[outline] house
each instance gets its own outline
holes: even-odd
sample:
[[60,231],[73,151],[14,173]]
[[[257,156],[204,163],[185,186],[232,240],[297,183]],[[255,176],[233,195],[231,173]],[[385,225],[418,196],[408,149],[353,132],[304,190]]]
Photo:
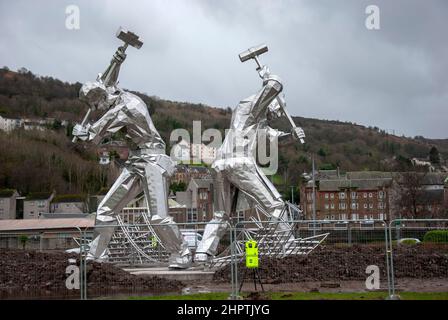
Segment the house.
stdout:
[[209,178],[203,179],[199,179],[193,178],[188,185],[186,191],[176,193],[176,202],[186,207],[187,211],[187,222],[208,221],[212,218],[213,214],[213,180]]
[[[343,175],[336,171],[330,169],[328,173],[323,170],[315,174],[314,195],[313,192],[313,180],[308,181],[305,186],[301,188],[300,193],[301,205],[304,211],[306,219],[329,220],[371,220],[375,219],[384,220],[388,219],[391,205],[390,200],[390,189],[392,185],[392,173],[372,171],[358,172],[348,172]],[[314,197],[315,199],[315,217],[313,207]]]
[[86,200],[86,196],[77,194],[66,194],[64,195],[58,195],[54,197],[51,201],[50,206],[50,213],[53,214],[57,213],[58,214],[80,214],[84,213],[88,211]]
[[12,131],[13,130],[20,128],[23,124],[23,121],[19,119],[11,119],[0,116],[0,130],[4,131],[8,133]]
[[42,213],[50,213],[50,203],[54,196],[54,192],[34,192],[36,193],[31,193],[24,199],[23,206],[23,219],[38,219]]
[[11,219],[16,219],[16,204],[17,198],[19,194],[16,190],[12,189],[5,189],[1,190],[0,188],[0,220]]
[[179,163],[196,164],[202,163],[211,164],[214,160],[216,156],[217,150],[215,147],[201,143],[189,143],[183,139],[172,147],[170,155],[173,159]]
[[205,166],[197,166],[181,164],[176,166],[176,170],[173,175],[171,181],[177,183],[182,182],[189,185],[191,179],[212,179],[211,173],[209,168]]

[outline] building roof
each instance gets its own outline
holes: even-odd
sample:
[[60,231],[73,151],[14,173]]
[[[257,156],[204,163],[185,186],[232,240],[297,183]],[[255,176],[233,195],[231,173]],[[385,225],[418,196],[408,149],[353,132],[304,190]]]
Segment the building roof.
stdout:
[[354,172],[347,172],[346,177],[347,175],[347,179],[391,179],[394,173],[390,172],[372,171],[356,171]]
[[0,198],[8,198],[12,196],[13,196],[16,191],[15,189],[0,189]]
[[25,201],[32,200],[44,200],[49,199],[52,195],[54,193],[50,192],[32,192],[34,193],[30,193],[26,198]]
[[186,205],[184,204],[180,204],[173,199],[168,199],[168,204],[169,208],[174,208],[172,209],[177,208],[175,209],[180,208],[186,208]]
[[81,202],[85,202],[86,200],[86,195],[80,194],[65,194],[63,195],[58,195],[53,198],[51,202],[54,203],[64,203]]
[[392,182],[392,178],[374,179],[345,179],[328,180],[319,180],[319,191],[337,191],[343,189],[373,190],[379,189],[390,186]]
[[205,188],[210,189],[210,187],[213,183],[213,179],[192,179],[191,181],[196,184],[197,187],[200,188]]
[[82,228],[94,228],[94,219],[84,218],[61,218],[59,219],[40,219],[0,220],[0,232],[13,231],[36,230],[61,229],[73,229],[77,227]]

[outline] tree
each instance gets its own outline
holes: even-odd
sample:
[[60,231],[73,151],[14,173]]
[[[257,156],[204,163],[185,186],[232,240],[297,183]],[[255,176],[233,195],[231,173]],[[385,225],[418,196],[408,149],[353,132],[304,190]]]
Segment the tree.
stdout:
[[26,235],[20,235],[19,237],[19,241],[22,245],[22,249],[24,250],[26,246],[27,241],[28,243],[29,237]]
[[432,218],[436,217],[440,214],[440,210],[439,206],[443,204],[443,199],[435,199],[431,194],[431,190],[425,190],[424,182],[427,174],[426,172],[405,172],[400,174],[398,181],[398,192],[396,200],[399,209],[403,218]]
[[429,156],[430,162],[433,164],[440,164],[440,155],[438,149],[434,146],[432,146],[431,150],[430,148]]

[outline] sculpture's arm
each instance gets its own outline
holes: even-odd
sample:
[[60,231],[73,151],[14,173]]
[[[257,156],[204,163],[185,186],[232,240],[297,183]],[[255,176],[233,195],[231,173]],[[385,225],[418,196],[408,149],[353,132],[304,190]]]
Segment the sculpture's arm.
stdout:
[[101,75],[100,80],[106,87],[110,87],[115,86],[118,84],[118,77],[121,65],[124,61],[126,59],[126,55],[124,51],[124,47],[119,47],[115,53],[108,67],[105,72]]
[[256,119],[262,119],[260,116],[265,114],[268,107],[277,97],[281,92],[283,88],[282,84],[279,78],[275,76],[270,75],[265,78],[262,89],[256,94],[254,100],[252,101],[251,112]]
[[117,132],[127,125],[129,121],[129,117],[123,112],[123,108],[127,108],[121,104],[117,104],[117,105],[108,110],[101,118],[94,123],[88,127],[88,140],[92,141],[93,143],[98,144],[105,138]]

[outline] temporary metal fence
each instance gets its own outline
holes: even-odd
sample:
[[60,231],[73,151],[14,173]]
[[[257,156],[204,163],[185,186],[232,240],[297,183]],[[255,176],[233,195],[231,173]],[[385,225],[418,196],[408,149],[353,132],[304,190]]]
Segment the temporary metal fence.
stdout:
[[[261,282],[264,290],[280,292],[286,297],[293,292],[354,292],[383,291],[392,299],[402,292],[448,291],[448,219],[401,219],[392,221],[370,220],[343,221],[337,220],[295,220],[283,222],[252,220],[225,224],[227,231],[221,240],[217,255],[205,265],[194,265],[187,270],[168,270],[168,253],[152,229],[162,225],[142,223],[118,223],[94,228],[112,227],[116,229],[116,237],[109,247],[110,261],[101,263],[92,261],[89,256],[89,248],[93,230],[79,228],[57,233],[0,233],[0,293],[2,299],[15,298],[100,298],[148,295],[185,294],[197,292],[226,292],[232,300],[248,294]],[[203,235],[206,222],[176,223],[179,229],[191,236],[189,242],[192,253]],[[259,248],[259,264],[257,275],[245,265],[245,243],[249,240],[255,240]]]
[[76,299],[82,297],[78,291],[80,283],[79,274],[81,260],[76,252],[66,253],[65,250],[77,247],[79,242],[83,237],[79,229],[75,228],[57,232],[32,232],[0,233],[0,299]]
[[[388,262],[386,252],[388,247],[387,224],[380,220],[364,220],[343,222],[339,220],[297,220],[288,222],[290,229],[287,233],[277,232],[276,236],[265,237],[265,232],[259,228],[254,228],[253,221],[240,222],[234,229],[234,238],[238,239],[243,234],[246,239],[250,238],[258,241],[260,256],[260,265],[257,272],[245,267],[244,260],[244,254],[235,264],[234,269],[239,270],[233,278],[235,282],[233,287],[238,289],[232,292],[232,297],[236,298],[242,294],[239,290],[241,286],[243,293],[255,290],[258,281],[264,284],[263,288],[270,291],[282,292],[286,294],[298,291],[366,291],[366,279],[370,268],[378,268],[380,277],[387,278]],[[269,229],[278,231],[285,222],[274,222],[270,221],[266,223]],[[387,290],[388,282],[377,281],[382,284],[382,290]],[[249,234],[252,229],[254,234]]]
[[389,222],[389,251],[390,269],[390,297],[395,298],[402,292],[448,292],[448,219],[396,219]]

